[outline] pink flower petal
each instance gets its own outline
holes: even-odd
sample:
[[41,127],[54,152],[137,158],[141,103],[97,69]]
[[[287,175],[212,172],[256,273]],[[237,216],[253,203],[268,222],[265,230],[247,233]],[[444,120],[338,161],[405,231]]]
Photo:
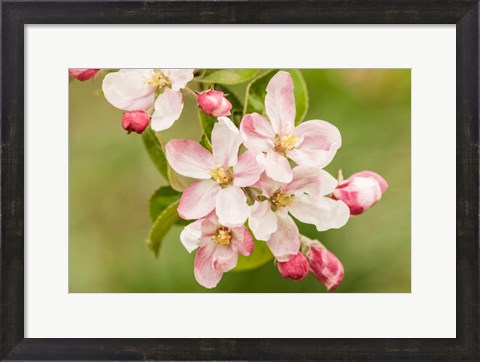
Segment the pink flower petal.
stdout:
[[213,243],[211,243],[201,248],[200,248],[195,257],[194,266],[194,274],[196,279],[199,284],[207,288],[214,288],[218,284],[222,277],[223,271],[214,268],[213,255],[216,250],[216,245]]
[[304,122],[294,129],[292,133],[302,140],[302,143],[295,149],[288,151],[287,155],[299,165],[307,165],[322,168],[329,164],[333,158],[336,152],[341,146],[341,136],[339,130],[334,126],[327,122],[319,120],[313,120]]
[[177,91],[181,89],[185,88],[186,84],[192,80],[194,76],[194,69],[161,69],[161,70],[171,83],[172,90]]
[[271,209],[269,201],[255,201],[254,205],[250,206],[250,214],[248,224],[253,233],[258,240],[262,240],[266,241],[270,238],[271,234],[277,230],[277,218],[275,214]]
[[190,140],[170,140],[166,145],[166,157],[171,167],[178,173],[185,176],[200,179],[210,179],[211,175],[210,172],[215,165],[212,154],[198,143]]
[[276,212],[278,228],[270,237],[267,241],[267,244],[276,259],[281,262],[285,262],[293,258],[298,253],[300,248],[299,231],[295,223],[290,216]]
[[291,182],[293,177],[293,173],[287,158],[278,153],[273,150],[267,152],[265,163],[265,171],[268,176],[274,180],[280,182],[287,183]]
[[315,225],[318,231],[324,231],[330,229],[336,229],[345,225],[349,219],[350,215],[350,211],[348,207],[344,202],[335,200],[325,197],[317,198],[306,195],[295,196],[295,200],[298,201],[288,207],[288,211],[297,219],[302,222]]
[[284,184],[281,183],[270,178],[266,173],[267,172],[263,172],[260,177],[259,181],[252,185],[251,187],[256,188],[261,190],[263,195],[269,198],[273,195],[275,191],[279,190]]
[[238,159],[238,163],[234,167],[234,171],[233,175],[234,179],[234,185],[240,187],[245,187],[250,186],[254,184],[259,180],[262,173],[264,169],[263,161],[264,157],[263,154],[257,154],[252,151],[245,151]]
[[257,113],[244,115],[240,125],[240,134],[244,144],[249,150],[260,152],[266,152],[274,147],[274,131],[270,122]]
[[266,112],[272,124],[275,133],[279,135],[283,134],[286,129],[294,127],[295,115],[296,110],[295,107],[295,100],[293,90],[293,84],[292,79],[289,73],[280,70],[270,81],[267,86],[267,93],[265,99]]
[[232,269],[237,265],[238,257],[238,253],[235,247],[231,245],[217,245],[213,254],[213,265],[214,269],[219,270],[223,272],[226,272]]
[[319,168],[308,166],[298,166],[293,169],[293,179],[284,189],[287,193],[294,194],[301,194],[306,193],[320,197],[332,193],[335,189],[338,183],[335,178],[325,171]]
[[151,125],[152,129],[156,131],[160,131],[165,130],[171,127],[175,121],[179,118],[182,112],[183,108],[183,97],[182,93],[178,91],[174,91],[169,88],[165,88],[162,94],[158,96],[155,102],[155,110],[152,116]]
[[186,220],[198,219],[207,215],[215,208],[215,198],[220,189],[220,186],[212,180],[200,180],[190,185],[183,193],[177,210],[180,217]]
[[198,243],[202,235],[202,225],[203,219],[200,219],[186,226],[182,231],[180,235],[180,239],[182,243],[189,253],[190,253],[198,247]]
[[248,230],[244,225],[240,227],[232,228],[232,232],[233,236],[232,241],[234,245],[241,254],[247,256],[253,252],[254,248],[254,240],[252,236]]
[[117,108],[127,111],[140,110],[147,110],[153,104],[156,87],[147,84],[152,74],[152,69],[122,69],[117,72],[108,73],[105,77],[102,84],[102,90],[107,101]]
[[216,163],[226,168],[237,164],[239,148],[242,142],[237,128],[229,118],[225,117],[219,117],[212,130],[212,144],[213,156]]
[[220,224],[229,227],[233,227],[243,225],[249,216],[249,209],[246,197],[242,189],[233,185],[231,185],[225,188],[220,189],[216,195],[216,212]]
[[215,210],[213,210],[203,219],[202,226],[202,235],[205,236],[211,237],[215,235],[218,227],[220,226],[217,215],[216,216]]
[[372,171],[362,171],[356,173],[349,177],[349,178],[360,177],[367,177],[375,179],[378,183],[381,189],[382,195],[388,188],[388,184],[384,178],[380,175],[379,174]]

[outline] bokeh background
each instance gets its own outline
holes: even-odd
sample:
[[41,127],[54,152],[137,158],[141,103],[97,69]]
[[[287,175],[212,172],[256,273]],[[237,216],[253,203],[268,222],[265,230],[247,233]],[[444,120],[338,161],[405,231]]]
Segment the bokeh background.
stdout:
[[[325,292],[325,287],[310,275],[300,283],[282,279],[272,261],[253,271],[225,273],[221,282],[215,289],[209,290],[198,285],[193,276],[193,254],[189,254],[180,243],[179,236],[182,227],[174,226],[166,236],[157,260],[145,244],[151,224],[147,209],[148,198],[159,186],[167,184],[154,167],[144,149],[140,134],[126,134],[121,125],[122,111],[116,109],[105,100],[101,92],[102,76],[86,82],[70,81],[69,89],[69,292],[209,292]],[[389,189],[378,204],[364,214],[353,218],[341,229],[318,233],[314,227],[306,226],[301,231],[312,238],[320,239],[343,263],[346,276],[336,292],[410,292],[411,284],[411,157],[410,136],[411,132],[410,109],[411,79],[409,69],[329,69],[325,70],[302,70],[309,91],[310,107],[305,120],[324,119],[336,125],[342,133],[343,144],[333,161],[326,169],[336,176],[340,167],[345,177],[357,171],[372,170],[381,174],[389,182]],[[163,132],[163,138],[182,138],[199,139],[201,133],[194,98],[186,98],[183,115],[170,130]],[[236,86],[233,91],[243,99],[244,86]]]

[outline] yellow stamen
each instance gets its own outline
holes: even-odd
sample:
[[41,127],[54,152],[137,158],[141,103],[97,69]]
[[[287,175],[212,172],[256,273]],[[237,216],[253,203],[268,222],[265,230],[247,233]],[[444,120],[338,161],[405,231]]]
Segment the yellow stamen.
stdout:
[[162,88],[166,86],[171,88],[171,83],[168,78],[160,71],[154,71],[154,76],[151,80],[146,82],[146,84],[152,85],[159,88]]
[[272,210],[275,211],[279,209],[280,207],[284,207],[288,206],[293,203],[294,199],[294,195],[292,194],[287,194],[280,190],[277,190],[272,196],[270,199],[271,205]]
[[285,155],[286,152],[294,149],[296,145],[299,140],[298,137],[293,134],[289,134],[281,137],[277,135],[276,134],[274,142],[275,140],[274,150],[279,153],[283,155]]
[[211,173],[212,179],[217,182],[220,186],[225,186],[231,184],[233,180],[233,177],[230,170],[227,170],[221,166],[218,166],[218,167],[212,170]]
[[212,237],[212,240],[221,245],[229,245],[232,237],[231,232],[227,227],[221,227],[217,229],[216,234],[216,235]]

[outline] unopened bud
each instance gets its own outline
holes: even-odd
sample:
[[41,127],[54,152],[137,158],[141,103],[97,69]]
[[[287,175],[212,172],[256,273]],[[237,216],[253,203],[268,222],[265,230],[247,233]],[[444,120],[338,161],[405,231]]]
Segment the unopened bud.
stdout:
[[139,134],[143,133],[148,126],[150,122],[150,116],[146,112],[138,110],[139,111],[132,111],[124,113],[122,120],[122,126],[128,133],[135,132]]
[[70,68],[69,71],[69,76],[77,79],[81,81],[84,81],[92,78],[96,76],[100,70],[101,69],[80,69]]
[[332,291],[338,287],[344,276],[344,270],[343,266],[336,256],[324,247],[322,246],[311,246],[307,255],[310,267],[310,271],[320,282],[326,286],[328,291]]
[[295,281],[300,281],[304,279],[308,275],[309,269],[309,264],[307,258],[300,252],[287,262],[278,262],[278,268],[283,278],[287,278],[291,279]]
[[212,89],[203,92],[198,95],[198,105],[203,111],[207,115],[215,117],[228,116],[231,114],[230,111],[233,105],[224,97],[224,93],[220,91],[216,91]]
[[383,193],[387,190],[388,186],[387,182],[378,174],[370,171],[363,171],[354,174],[339,184],[333,194],[334,199],[343,201],[349,207],[351,215],[355,215],[362,214],[375,204],[381,199]]

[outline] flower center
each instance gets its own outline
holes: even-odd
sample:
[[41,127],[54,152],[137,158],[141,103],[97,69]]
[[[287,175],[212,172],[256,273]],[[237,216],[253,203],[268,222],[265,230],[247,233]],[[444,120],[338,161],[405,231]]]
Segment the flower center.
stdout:
[[273,211],[275,211],[282,207],[285,207],[291,204],[294,200],[294,196],[295,195],[291,194],[290,195],[285,193],[279,189],[272,195],[270,199],[272,212]]
[[212,170],[211,173],[212,179],[217,182],[221,187],[226,186],[232,183],[233,179],[232,173],[230,169],[226,169],[222,166],[218,166],[218,167]]
[[162,88],[166,86],[171,87],[171,83],[168,78],[168,77],[163,74],[163,72],[159,71],[156,70],[152,79],[145,83],[159,88]]
[[222,245],[229,245],[232,237],[231,232],[228,227],[219,227],[216,232],[215,236],[212,237],[212,240],[216,243]]
[[281,136],[275,135],[274,144],[274,151],[275,151],[285,156],[286,152],[294,149],[296,145],[299,140],[299,138],[293,134],[289,134],[287,135]]

